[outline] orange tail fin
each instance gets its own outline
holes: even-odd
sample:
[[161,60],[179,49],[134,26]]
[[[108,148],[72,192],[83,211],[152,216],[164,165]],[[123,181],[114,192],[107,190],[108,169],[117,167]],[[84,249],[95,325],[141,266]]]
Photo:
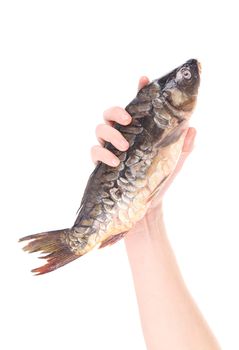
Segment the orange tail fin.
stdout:
[[62,236],[67,235],[70,231],[70,229],[62,229],[64,230],[59,230],[41,233],[36,234],[23,237],[18,241],[21,242],[31,240],[22,250],[27,251],[30,253],[39,251],[45,255],[38,258],[46,259],[47,263],[40,267],[34,269],[31,271],[37,275],[45,274],[52,271],[78,258],[80,256],[73,253],[69,248],[62,238]]

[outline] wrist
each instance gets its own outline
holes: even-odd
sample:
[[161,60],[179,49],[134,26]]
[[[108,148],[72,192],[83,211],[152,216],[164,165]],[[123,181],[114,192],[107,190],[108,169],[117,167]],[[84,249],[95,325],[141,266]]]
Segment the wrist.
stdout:
[[125,237],[126,245],[128,241],[130,242],[136,240],[158,240],[167,233],[166,232],[164,221],[162,203],[156,206],[158,207],[150,208],[149,208],[147,212],[143,218],[139,221],[136,224],[128,233]]

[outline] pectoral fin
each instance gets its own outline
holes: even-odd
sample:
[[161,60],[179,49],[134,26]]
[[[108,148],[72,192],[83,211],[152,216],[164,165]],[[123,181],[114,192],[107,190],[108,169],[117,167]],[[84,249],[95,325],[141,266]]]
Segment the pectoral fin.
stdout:
[[159,148],[164,148],[178,141],[181,136],[185,130],[185,126],[186,122],[183,121],[177,126],[167,135],[164,138],[160,139],[156,145]]
[[109,237],[105,240],[103,241],[99,247],[99,249],[102,248],[106,247],[107,245],[111,245],[115,243],[124,237],[128,231],[127,231],[114,235],[113,235]]
[[162,186],[167,179],[168,178],[168,174],[167,176],[165,176],[162,180],[151,193],[148,197],[146,203],[147,203],[153,199],[153,198],[157,196],[157,195],[160,191]]

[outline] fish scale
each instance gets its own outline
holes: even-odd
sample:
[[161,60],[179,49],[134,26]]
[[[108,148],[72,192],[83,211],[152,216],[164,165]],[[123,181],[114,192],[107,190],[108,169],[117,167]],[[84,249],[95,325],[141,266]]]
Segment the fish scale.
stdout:
[[131,123],[125,126],[115,122],[112,126],[120,132],[129,143],[129,149],[123,152],[115,148],[110,142],[106,142],[104,147],[116,155],[120,161],[118,167],[112,167],[102,162],[98,162],[86,185],[74,225],[67,229],[45,232],[20,238],[20,241],[30,241],[23,249],[29,252],[39,251],[45,255],[40,257],[46,259],[46,264],[31,271],[37,274],[43,274],[54,270],[85,254],[96,247],[104,247],[112,244],[123,238],[127,233],[139,220],[143,218],[154,197],[159,194],[169,176],[171,175],[176,165],[181,152],[189,119],[195,106],[200,78],[200,66],[196,59],[192,59],[160,78],[154,80],[139,91],[136,96],[125,108],[132,117]]

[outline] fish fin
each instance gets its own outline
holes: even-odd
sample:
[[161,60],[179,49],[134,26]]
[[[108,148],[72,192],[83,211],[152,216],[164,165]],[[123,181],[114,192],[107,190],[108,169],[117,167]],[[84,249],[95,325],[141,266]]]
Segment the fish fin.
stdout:
[[176,127],[170,133],[160,140],[159,141],[156,146],[162,148],[169,146],[169,145],[174,143],[177,142],[185,130],[185,123],[183,122]]
[[104,240],[99,247],[99,249],[102,248],[107,247],[105,246],[111,245],[117,242],[125,236],[128,231],[127,231],[114,235],[113,235]]
[[31,271],[37,275],[45,274],[52,271],[78,258],[81,255],[77,255],[72,252],[62,238],[70,233],[71,229],[62,229],[64,230],[59,230],[40,233],[23,237],[19,239],[19,243],[20,242],[31,240],[27,245],[23,247],[23,250],[29,252],[29,253],[38,252],[45,254],[44,256],[40,256],[41,259],[46,259],[47,263],[40,267],[34,269]]
[[168,175],[166,176],[162,179],[162,180],[156,187],[148,197],[146,203],[147,203],[153,199],[159,192],[160,191],[163,184],[167,179],[169,175]]

